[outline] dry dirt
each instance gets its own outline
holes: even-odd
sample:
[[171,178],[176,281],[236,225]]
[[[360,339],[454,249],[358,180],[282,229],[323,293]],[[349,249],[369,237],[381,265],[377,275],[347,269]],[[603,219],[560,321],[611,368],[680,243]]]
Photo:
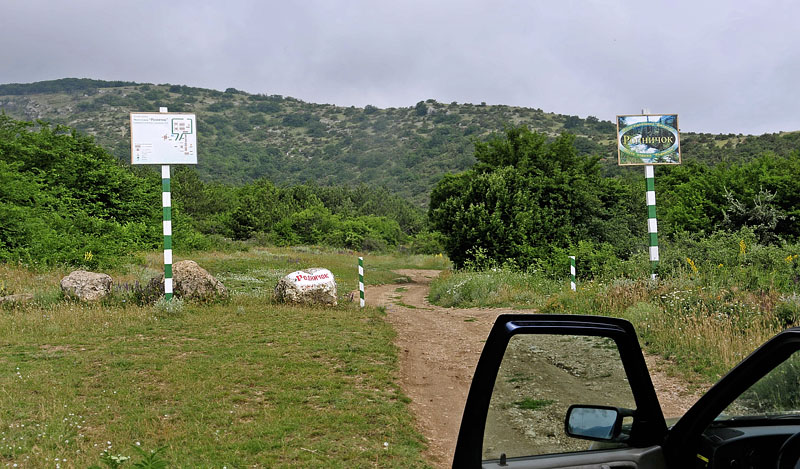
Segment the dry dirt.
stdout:
[[[432,305],[427,301],[430,281],[440,274],[438,270],[396,270],[397,274],[410,278],[412,282],[366,287],[366,301],[368,305],[385,306],[388,319],[397,332],[396,343],[399,350],[401,387],[409,398],[419,431],[427,438],[429,445],[426,456],[433,467],[450,467],[463,409],[472,376],[485,340],[496,317],[502,313],[521,312],[507,308],[445,308]],[[696,401],[700,393],[681,381],[660,371],[665,366],[654,357],[646,357],[664,414],[668,417],[679,417]]]

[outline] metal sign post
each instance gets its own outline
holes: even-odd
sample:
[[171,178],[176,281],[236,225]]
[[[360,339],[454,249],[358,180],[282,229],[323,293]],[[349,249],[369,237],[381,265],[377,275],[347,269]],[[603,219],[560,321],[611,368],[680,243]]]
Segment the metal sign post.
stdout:
[[654,181],[654,165],[645,165],[646,187],[646,196],[648,215],[649,252],[651,267],[651,279],[656,281],[659,261],[659,255],[658,234],[656,210],[655,188]]
[[[170,301],[173,296],[172,253],[172,237],[171,214],[171,196],[170,165],[162,165],[162,196],[164,251],[164,293],[166,301]],[[167,113],[169,108],[161,106],[160,113]]]

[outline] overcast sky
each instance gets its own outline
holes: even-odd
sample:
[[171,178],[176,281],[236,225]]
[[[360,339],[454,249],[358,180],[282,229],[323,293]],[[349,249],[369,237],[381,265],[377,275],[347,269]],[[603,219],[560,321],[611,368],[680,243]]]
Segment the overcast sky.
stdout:
[[800,130],[800,1],[573,1],[433,0],[227,1],[0,0],[0,83],[23,83],[68,77],[179,84],[223,90],[232,87],[252,93],[279,94],[310,102],[361,106],[408,107],[423,99],[522,106],[553,112],[613,120],[616,114],[639,113],[643,107],[653,113],[678,113],[682,132],[755,133]]

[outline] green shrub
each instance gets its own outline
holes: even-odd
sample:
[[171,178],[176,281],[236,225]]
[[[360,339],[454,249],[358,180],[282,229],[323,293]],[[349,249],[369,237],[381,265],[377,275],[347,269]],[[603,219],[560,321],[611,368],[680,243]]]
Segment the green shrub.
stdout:
[[95,144],[93,139],[66,127],[15,121],[0,113],[0,219],[4,220],[0,232],[0,260],[21,262],[29,265],[48,266],[59,264],[97,268],[113,266],[136,251],[155,247],[160,231],[160,191],[154,174],[138,176],[120,165],[114,157]]
[[415,234],[408,249],[415,254],[421,254],[436,255],[444,252],[444,245],[441,233],[425,231]]
[[782,327],[791,327],[800,324],[800,299],[796,294],[790,295],[792,296],[782,298],[780,302],[775,305],[775,315]]

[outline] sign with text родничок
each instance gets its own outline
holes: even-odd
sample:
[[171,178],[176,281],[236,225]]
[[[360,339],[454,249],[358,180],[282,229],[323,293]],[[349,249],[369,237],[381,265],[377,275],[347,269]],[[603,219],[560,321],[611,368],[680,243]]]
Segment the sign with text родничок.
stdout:
[[131,113],[131,164],[159,164],[163,165],[178,164],[197,164],[197,149],[196,118],[195,114],[177,113]]
[[621,115],[617,117],[618,165],[644,165],[681,164],[678,124],[678,116],[674,114],[659,115],[644,114],[640,115]]
[[332,273],[326,269],[316,269],[313,274],[305,271],[296,271],[286,275],[293,280],[299,289],[305,290],[324,284],[331,282],[334,278]]

